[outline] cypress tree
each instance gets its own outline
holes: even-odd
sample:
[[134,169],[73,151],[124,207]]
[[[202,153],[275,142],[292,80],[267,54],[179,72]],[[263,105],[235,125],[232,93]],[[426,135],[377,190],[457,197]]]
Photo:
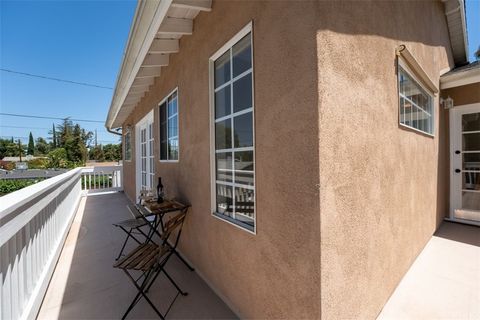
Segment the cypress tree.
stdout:
[[27,155],[34,155],[34,151],[35,149],[33,136],[31,132],[29,134],[29,139],[27,151]]
[[53,124],[52,137],[53,145],[53,149],[56,149],[57,148],[57,144],[56,131],[55,124]]

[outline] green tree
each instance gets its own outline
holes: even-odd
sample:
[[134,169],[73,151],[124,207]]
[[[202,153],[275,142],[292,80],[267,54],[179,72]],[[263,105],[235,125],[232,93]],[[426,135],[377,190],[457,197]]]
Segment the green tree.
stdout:
[[57,148],[49,152],[48,156],[49,160],[49,162],[48,166],[52,168],[65,168],[69,167],[69,163],[67,157],[67,153],[65,149],[63,148]]
[[27,155],[34,155],[35,148],[33,136],[31,131],[29,134],[29,140],[27,150]]
[[65,142],[65,148],[67,152],[67,156],[68,160],[74,163],[83,165],[86,161],[87,151],[83,138],[82,131],[80,125],[76,124],[73,128],[72,132],[67,138]]
[[101,162],[105,161],[105,156],[104,151],[101,144],[96,147],[93,147],[91,148],[89,153],[89,157],[91,160],[95,160]]
[[57,140],[56,131],[55,124],[53,124],[52,135],[52,147],[53,149],[57,148]]
[[475,52],[474,55],[477,61],[480,61],[480,45]]
[[36,140],[35,148],[36,152],[34,153],[37,155],[47,155],[49,151],[50,147],[46,140],[44,138],[40,137]]
[[121,158],[121,148],[120,144],[108,144],[104,146],[103,145],[103,149],[106,161],[119,161]]

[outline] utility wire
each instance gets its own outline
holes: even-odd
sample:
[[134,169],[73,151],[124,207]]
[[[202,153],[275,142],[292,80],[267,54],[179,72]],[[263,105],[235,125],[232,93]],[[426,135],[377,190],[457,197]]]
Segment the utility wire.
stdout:
[[[22,129],[39,130],[52,130],[52,128],[40,127],[36,127],[18,126],[0,125],[0,128],[11,128]],[[88,131],[90,131],[95,130],[95,129],[82,128]],[[96,131],[104,133],[108,131],[104,130],[98,130]]]
[[45,119],[62,120],[66,120],[64,119],[80,122],[87,122],[100,123],[104,123],[104,121],[93,120],[77,119],[72,118],[68,117],[60,118],[62,117],[53,117],[43,116],[25,115],[9,113],[0,113],[0,115],[6,116],[19,117],[30,118]]
[[33,74],[22,72],[17,71],[9,69],[0,68],[0,71],[2,71],[26,76],[39,78],[43,79],[50,80],[67,83],[85,86],[98,88],[112,90],[113,88],[111,87],[103,86],[89,83],[81,82],[74,81],[56,78],[40,75]]

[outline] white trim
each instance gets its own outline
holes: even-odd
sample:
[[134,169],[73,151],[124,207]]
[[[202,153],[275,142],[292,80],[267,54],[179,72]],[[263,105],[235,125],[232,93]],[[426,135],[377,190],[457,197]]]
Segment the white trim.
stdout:
[[[256,235],[257,229],[257,197],[255,168],[256,164],[255,157],[255,112],[254,69],[254,45],[253,22],[251,21],[237,33],[209,58],[209,111],[210,133],[210,168],[211,210],[211,215],[216,218],[234,226],[242,230],[250,233]],[[215,72],[214,67],[214,62],[226,52],[230,50],[238,42],[248,34],[251,34],[251,68],[234,78],[231,73],[230,76],[229,84],[238,79],[251,73],[252,78],[252,107],[248,108],[252,115],[252,135],[253,143],[252,147],[247,147],[253,149],[253,161],[254,165],[253,176],[254,186],[249,186],[245,189],[254,190],[254,222],[253,231],[234,223],[215,214],[216,210],[216,185],[215,158],[216,154],[215,143],[215,124],[216,124],[214,103],[215,101],[215,89],[214,76]],[[236,113],[225,117],[225,120],[235,117]],[[233,108],[233,104],[231,100],[231,108]],[[234,69],[232,64],[230,70]],[[233,100],[233,95],[229,98]],[[240,114],[243,110],[237,113]],[[243,185],[238,186],[243,188]],[[233,135],[233,126],[232,133]]]
[[440,89],[446,89],[463,86],[475,83],[480,83],[480,66],[478,67],[462,71],[455,72],[451,74],[447,74],[440,78]]
[[[134,80],[143,62],[158,31],[160,26],[167,15],[167,12],[173,0],[163,0],[158,2],[154,1],[150,2],[144,1],[140,1],[141,9],[136,11],[132,28],[129,35],[127,47],[124,54],[120,71],[117,80],[114,93],[107,118],[106,126],[111,129],[128,94]],[[135,33],[139,27],[139,24],[149,22],[147,21],[142,21],[145,5],[149,4],[156,5],[156,10],[149,24],[144,36],[143,41],[137,38]],[[124,72],[129,72],[125,70],[127,62],[131,55],[134,55],[135,61],[128,74],[124,79]],[[134,42],[137,39],[142,42],[138,52],[130,52]]]
[[[158,161],[162,163],[178,163],[180,159],[180,118],[179,116],[180,112],[179,93],[178,86],[169,93],[158,103],[157,107],[159,111],[158,127],[159,139],[158,144],[159,142],[159,152]],[[168,98],[174,94],[176,92],[177,106],[177,128],[178,132],[176,137],[178,141],[178,159],[170,160],[172,159],[165,160],[161,159],[161,143],[162,139],[161,134],[161,124],[160,117],[161,113],[160,109],[162,105],[167,102],[166,109],[167,107],[167,145],[168,143],[168,118],[169,120],[168,113]],[[167,158],[168,156],[168,149],[167,151]]]
[[[136,193],[136,199],[138,199],[140,195],[140,191],[142,186],[141,181],[141,136],[140,131],[144,126],[146,129],[148,134],[148,124],[152,124],[152,129],[153,131],[154,115],[154,111],[153,109],[145,115],[142,119],[135,124],[135,172],[136,180],[135,178],[136,183],[135,187]],[[148,144],[148,135],[147,137],[147,146]],[[148,158],[148,151],[146,151],[147,156]],[[153,138],[154,136],[152,132]],[[154,157],[154,151],[153,154]],[[155,168],[152,169],[155,170]],[[149,162],[148,165],[149,167]]]
[[459,121],[458,121],[462,115],[471,113],[480,112],[480,103],[456,106],[449,110],[450,148],[450,207],[448,220],[453,221],[476,225],[480,225],[480,221],[468,220],[457,218],[455,216],[455,210],[462,208],[462,200],[461,196],[462,190],[462,176],[455,172],[455,168],[460,168],[462,174],[463,172],[462,153],[468,153],[463,151],[459,154],[455,154],[456,149],[460,150],[462,143],[462,132]]

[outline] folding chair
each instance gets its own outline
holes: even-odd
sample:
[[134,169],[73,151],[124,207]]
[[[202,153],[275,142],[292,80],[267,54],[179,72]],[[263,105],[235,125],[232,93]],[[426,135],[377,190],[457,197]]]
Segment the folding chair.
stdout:
[[[147,235],[141,228],[145,226],[153,223],[155,217],[146,217],[145,214],[146,214],[140,206],[135,206],[127,205],[127,209],[129,210],[133,217],[134,218],[121,221],[112,225],[118,227],[124,231],[127,235],[124,241],[121,249],[118,255],[115,260],[118,260],[123,254],[123,252],[128,241],[131,238],[140,245],[146,241],[151,238],[151,228]],[[145,238],[145,240],[141,241],[134,235],[143,235]]]
[[[188,293],[181,290],[180,288],[164,268],[169,259],[174,253],[173,249],[178,243],[181,233],[183,225],[188,209],[185,209],[168,220],[165,225],[165,231],[162,235],[160,245],[149,242],[139,246],[124,257],[114,265],[114,268],[122,269],[138,290],[137,294],[121,319],[124,319],[141,299],[143,297],[161,319],[165,319],[166,315],[175,301],[179,294],[186,296]],[[175,297],[170,304],[165,314],[161,313],[147,296],[148,291],[158,276],[162,271],[178,291]],[[174,246],[169,245],[168,241],[173,232],[178,229]],[[132,274],[133,271],[139,271],[143,273],[136,280]]]

